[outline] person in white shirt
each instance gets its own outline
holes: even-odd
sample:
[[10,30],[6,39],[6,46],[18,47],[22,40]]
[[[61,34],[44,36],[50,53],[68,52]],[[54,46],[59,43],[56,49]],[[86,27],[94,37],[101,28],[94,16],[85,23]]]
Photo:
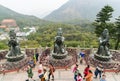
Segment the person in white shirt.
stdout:
[[38,67],[38,74],[40,81],[45,81],[43,79],[44,73],[42,64],[41,61]]
[[103,67],[104,66],[100,65],[96,67],[95,73],[95,77],[93,78],[97,78],[97,77],[99,73],[99,77],[100,79],[103,71]]

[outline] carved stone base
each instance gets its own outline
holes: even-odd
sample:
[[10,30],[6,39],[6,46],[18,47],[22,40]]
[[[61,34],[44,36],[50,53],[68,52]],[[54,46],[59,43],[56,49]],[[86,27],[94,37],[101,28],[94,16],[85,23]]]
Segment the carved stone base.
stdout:
[[95,58],[90,58],[89,60],[92,67],[93,64],[94,67],[98,67],[96,66],[100,67],[102,67],[98,65],[102,65],[104,69],[112,69],[116,66],[115,65],[119,64],[119,62],[117,62],[111,59],[110,61],[102,61],[98,60]]
[[[6,60],[5,62],[1,63],[2,64],[2,68],[4,68],[4,70],[10,72],[14,71],[18,69],[20,69],[26,65],[28,64],[29,58],[25,56],[24,58],[20,60],[15,62],[11,62]],[[1,72],[1,68],[0,70]]]
[[94,54],[94,58],[98,59],[96,60],[105,61],[110,61],[112,57],[113,56],[104,56],[96,54]]
[[56,59],[51,56],[49,60],[49,62],[53,64],[53,66],[58,67],[64,67],[62,68],[67,67],[68,67],[72,65],[73,61],[72,63],[72,56],[67,56],[66,58],[62,59]]
[[9,51],[8,54],[4,57],[6,57],[7,61],[12,62],[14,62],[22,60],[24,58],[24,54],[23,53],[19,55],[15,56],[7,56],[9,55]]
[[60,54],[54,53],[52,51],[52,57],[56,59],[63,59],[67,57],[68,53],[67,50],[64,54]]

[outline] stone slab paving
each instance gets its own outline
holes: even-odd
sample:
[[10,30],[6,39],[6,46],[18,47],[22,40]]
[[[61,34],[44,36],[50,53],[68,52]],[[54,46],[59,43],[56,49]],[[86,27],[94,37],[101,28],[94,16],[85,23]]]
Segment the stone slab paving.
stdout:
[[[5,74],[6,75],[0,74],[0,81],[25,81],[27,78],[27,73],[24,71],[19,71],[21,72],[15,72],[7,73]],[[57,69],[54,74],[55,76],[55,80],[53,81],[74,81],[73,77],[73,73],[72,73],[71,69],[63,70],[65,69]],[[108,71],[106,74],[107,78],[106,76],[107,81],[120,81],[120,72],[119,74],[111,73],[112,72],[108,73]],[[37,81],[40,81],[38,77],[37,70],[37,68],[35,68],[34,70],[33,68],[34,76],[33,78]],[[86,65],[80,65],[79,68],[82,75],[84,69]],[[99,78],[95,79],[92,81],[99,81]],[[91,67],[91,68],[94,73],[94,68]]]

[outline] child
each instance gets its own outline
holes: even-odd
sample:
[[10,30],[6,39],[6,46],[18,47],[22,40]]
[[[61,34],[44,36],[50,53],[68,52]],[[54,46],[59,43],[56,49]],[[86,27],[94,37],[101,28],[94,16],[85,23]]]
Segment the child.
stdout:
[[107,75],[103,74],[101,79],[99,80],[102,81],[106,81],[106,76]]
[[77,77],[77,81],[83,81],[81,73],[78,73]]

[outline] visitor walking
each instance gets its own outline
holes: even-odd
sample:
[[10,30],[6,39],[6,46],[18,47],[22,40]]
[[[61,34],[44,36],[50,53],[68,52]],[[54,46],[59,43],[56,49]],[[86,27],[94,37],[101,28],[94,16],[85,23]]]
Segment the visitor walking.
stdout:
[[107,75],[103,74],[100,80],[101,81],[106,81],[106,76]]
[[77,68],[74,73],[74,77],[75,81],[77,81],[77,77],[79,72],[79,69]]
[[36,81],[33,79],[33,75],[32,68],[29,64],[28,66],[27,72],[28,76],[28,79],[25,81],[31,81],[29,80]]
[[77,81],[83,81],[81,73],[78,73],[77,77]]
[[93,74],[91,70],[89,70],[87,76],[85,77],[86,81],[93,81]]
[[76,69],[77,71],[78,65],[79,64],[75,64],[75,65],[72,69],[73,74],[75,71]]
[[85,56],[85,50],[82,50],[79,55],[80,60],[80,64],[82,64]]
[[44,77],[43,75],[45,81],[48,81],[48,73],[46,67],[43,68],[44,73]]
[[49,72],[48,77],[48,81],[50,81],[50,77],[52,74],[52,80],[54,80],[54,76],[55,68],[52,64],[51,62],[49,65]]
[[30,65],[33,69],[35,67],[34,60],[32,59],[28,61],[28,65]]
[[103,66],[99,64],[100,65],[96,67],[95,72],[94,71],[95,77],[93,78],[97,78],[98,74],[100,79],[103,71]]
[[79,72],[78,68],[78,64],[77,64],[73,67],[72,71],[74,74],[74,80],[77,81],[77,76]]
[[39,55],[38,51],[35,55],[36,59],[36,63],[38,60]]
[[33,57],[34,65],[36,65],[36,54],[34,54]]
[[40,61],[39,63],[38,70],[38,74],[40,81],[45,81],[43,77],[44,76],[43,67],[42,63]]
[[88,64],[87,66],[84,70],[83,75],[84,73],[84,78],[88,75],[90,68],[90,66]]

